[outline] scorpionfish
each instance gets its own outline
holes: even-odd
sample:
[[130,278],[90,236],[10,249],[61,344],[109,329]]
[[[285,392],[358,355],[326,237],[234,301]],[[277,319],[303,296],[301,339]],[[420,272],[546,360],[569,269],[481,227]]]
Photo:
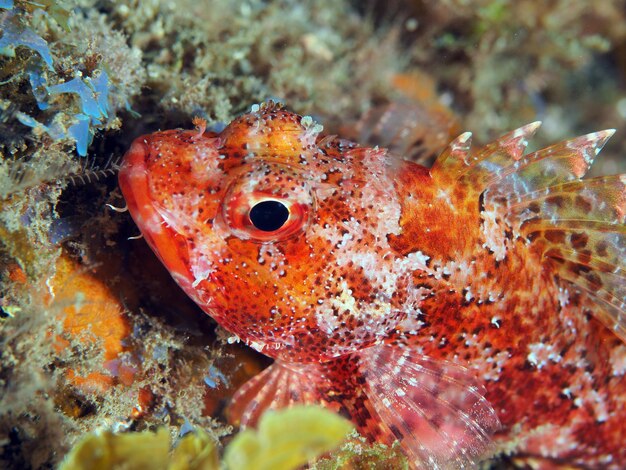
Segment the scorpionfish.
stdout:
[[586,467],[626,468],[626,393],[625,236],[626,174],[582,179],[613,130],[595,132],[527,154],[524,148],[540,123],[526,125],[481,148],[470,148],[471,133],[460,134],[440,155],[431,168],[321,132],[322,126],[269,100],[231,122],[220,132],[207,132],[201,124],[194,130],[166,130],[137,138],[125,156],[118,178],[131,215],[148,243],[183,290],[221,326],[275,362],[236,392],[230,407],[230,419],[244,426],[254,425],[263,411],[303,403],[321,404],[351,419],[363,436],[388,445],[397,441],[414,468],[468,468],[498,453],[523,458],[542,468],[565,464]]

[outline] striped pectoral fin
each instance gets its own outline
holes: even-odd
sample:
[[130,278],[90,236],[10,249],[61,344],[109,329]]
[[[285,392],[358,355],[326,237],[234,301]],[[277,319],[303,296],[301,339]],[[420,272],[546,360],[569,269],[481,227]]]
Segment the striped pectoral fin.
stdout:
[[392,440],[398,439],[404,451],[417,468],[470,468],[489,452],[493,434],[501,427],[498,418],[490,403],[484,397],[484,390],[470,371],[456,364],[423,356],[413,349],[387,345],[373,347],[360,352],[360,367],[365,380],[368,407],[370,415],[377,418],[381,427]]
[[518,215],[520,233],[529,238],[539,251],[543,260],[550,263],[558,277],[588,294],[598,307],[594,312],[595,316],[622,339],[626,341],[626,178],[623,174],[565,183],[526,195],[510,207],[510,216]]
[[613,135],[614,130],[599,131],[556,144],[523,156],[527,140],[537,130],[537,122],[509,133],[475,152],[469,150],[466,136],[461,136],[440,156],[430,172],[442,182],[465,185],[475,193],[480,194],[486,210],[496,212],[504,223],[502,230],[508,227],[518,236],[527,238],[539,253],[541,262],[549,262],[558,278],[587,293],[599,306],[594,313],[605,325],[626,341],[625,278],[626,251],[624,229],[626,209],[625,174],[588,179],[582,179],[606,142]]
[[530,240],[544,263],[553,268],[556,276],[589,296],[596,304],[593,314],[619,337],[626,341],[626,233],[626,175],[616,175],[581,179],[613,131],[601,131],[558,144],[524,157],[516,171],[493,183],[485,193],[485,204],[499,206],[507,223],[520,235]]

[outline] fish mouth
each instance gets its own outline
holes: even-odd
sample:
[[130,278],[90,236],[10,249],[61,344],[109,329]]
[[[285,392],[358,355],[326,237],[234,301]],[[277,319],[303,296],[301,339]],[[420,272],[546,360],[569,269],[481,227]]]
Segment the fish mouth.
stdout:
[[148,164],[148,159],[150,155],[148,141],[149,136],[142,136],[135,140],[125,155],[119,172],[118,179],[121,190],[132,218],[140,230],[142,235],[152,250],[167,268],[175,279],[191,279],[191,274],[188,268],[188,256],[184,245],[173,229],[168,227],[158,210],[150,190]]

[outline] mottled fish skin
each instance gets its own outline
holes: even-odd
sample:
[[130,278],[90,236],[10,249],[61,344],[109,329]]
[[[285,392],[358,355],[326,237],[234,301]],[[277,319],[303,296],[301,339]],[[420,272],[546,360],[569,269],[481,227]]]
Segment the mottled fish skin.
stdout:
[[[187,294],[219,323],[255,349],[277,361],[236,395],[232,414],[244,424],[253,424],[264,409],[317,401],[352,418],[366,436],[389,443],[398,438],[415,466],[437,468],[471,466],[488,452],[507,452],[550,464],[626,468],[626,359],[624,303],[624,238],[625,188],[623,175],[593,180],[580,180],[612,132],[603,130],[524,156],[525,144],[539,124],[527,125],[472,153],[469,132],[458,137],[429,169],[414,163],[389,157],[383,148],[364,148],[336,137],[319,135],[322,127],[269,101],[237,119],[219,133],[179,130],[162,131],[135,139],[120,169],[120,184],[132,216],[146,240]],[[266,200],[281,202],[288,210],[288,218],[279,229],[267,231],[256,227],[249,212],[256,205]]]

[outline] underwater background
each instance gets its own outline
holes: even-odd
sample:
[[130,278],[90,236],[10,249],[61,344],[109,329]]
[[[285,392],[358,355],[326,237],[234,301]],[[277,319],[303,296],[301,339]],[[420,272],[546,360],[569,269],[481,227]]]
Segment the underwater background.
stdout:
[[[392,147],[398,153],[423,162],[431,161],[453,137],[468,129],[483,143],[526,123],[541,119],[544,125],[531,144],[536,147],[604,128],[618,128],[592,169],[592,175],[626,172],[626,2],[465,0],[417,1],[194,1],[0,0],[0,468],[54,468],[75,444],[96,431],[162,431],[143,436],[146,452],[166,466],[170,443],[193,429],[204,430],[188,448],[199,468],[211,468],[237,431],[228,424],[223,409],[237,387],[268,365],[268,360],[236,342],[184,295],[142,240],[129,216],[114,209],[124,205],[115,177],[118,161],[136,136],[161,129],[193,128],[192,119],[198,115],[216,129],[265,99],[278,99],[300,114],[313,116],[330,133]],[[317,469],[372,464],[396,468],[406,465],[398,451],[356,441],[326,456]],[[383,111],[408,102],[411,110],[410,139],[395,139],[403,128],[372,132],[373,124]],[[337,439],[307,455],[307,460],[334,447],[349,430],[320,412],[320,427],[337,426]],[[251,448],[241,445],[224,458],[246,458]],[[139,440],[119,443],[134,450],[134,458],[143,458]],[[90,440],[82,451],[115,445]],[[506,468],[513,463],[504,458],[485,465]]]

